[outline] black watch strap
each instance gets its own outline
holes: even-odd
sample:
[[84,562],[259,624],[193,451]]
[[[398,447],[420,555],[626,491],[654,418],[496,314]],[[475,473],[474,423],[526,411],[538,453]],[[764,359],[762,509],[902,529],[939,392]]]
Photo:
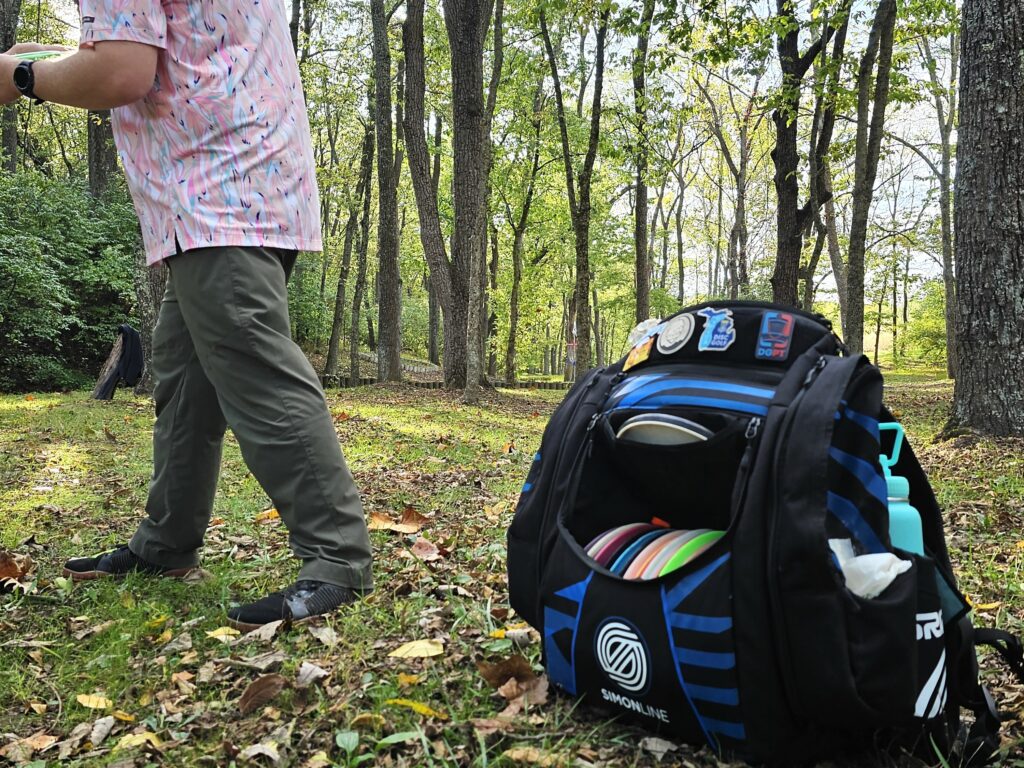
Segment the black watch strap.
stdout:
[[38,105],[44,101],[36,95],[34,91],[35,79],[32,61],[23,61],[15,68],[13,78],[16,89],[24,96],[35,101]]

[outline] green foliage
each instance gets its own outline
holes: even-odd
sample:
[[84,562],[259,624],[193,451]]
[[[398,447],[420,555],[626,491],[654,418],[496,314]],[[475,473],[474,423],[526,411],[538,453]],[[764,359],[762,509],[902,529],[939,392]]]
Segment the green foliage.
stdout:
[[924,282],[919,299],[911,304],[910,319],[901,342],[902,352],[907,358],[935,365],[944,365],[946,361],[945,294],[942,279],[933,279]]
[[131,274],[132,254],[137,247],[134,215],[123,191],[115,191],[104,201],[94,201],[82,187],[28,172],[0,177],[0,337],[5,341],[0,349],[0,391],[68,388],[93,379],[112,342],[118,325],[131,319],[129,311],[133,302]]

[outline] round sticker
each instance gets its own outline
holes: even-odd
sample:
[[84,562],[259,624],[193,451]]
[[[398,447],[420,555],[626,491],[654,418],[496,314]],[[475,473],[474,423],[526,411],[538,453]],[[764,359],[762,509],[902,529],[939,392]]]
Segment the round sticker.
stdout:
[[668,320],[657,341],[657,350],[664,355],[670,355],[682,348],[690,339],[696,326],[692,314],[683,314]]

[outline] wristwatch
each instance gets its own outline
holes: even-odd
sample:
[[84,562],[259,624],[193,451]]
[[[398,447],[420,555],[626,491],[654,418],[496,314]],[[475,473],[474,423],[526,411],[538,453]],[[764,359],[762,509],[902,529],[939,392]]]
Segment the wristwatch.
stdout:
[[32,61],[22,61],[14,70],[13,78],[16,89],[24,96],[35,101],[38,104],[42,104],[43,100],[36,95],[34,91],[34,74]]

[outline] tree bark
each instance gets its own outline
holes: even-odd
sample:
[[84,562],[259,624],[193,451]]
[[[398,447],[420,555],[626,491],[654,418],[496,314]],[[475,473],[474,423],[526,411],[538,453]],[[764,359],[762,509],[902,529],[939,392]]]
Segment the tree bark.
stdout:
[[[884,131],[884,118],[888,100],[896,10],[896,0],[880,0],[870,32],[866,50],[861,57],[857,80],[858,94],[855,169],[849,251],[846,273],[847,289],[847,335],[845,342],[854,354],[863,350],[864,300],[864,264],[868,219],[872,200],[882,138]],[[874,72],[877,58],[877,76]]]
[[344,317],[346,306],[346,290],[351,264],[351,255],[358,228],[359,207],[366,196],[366,191],[372,182],[374,146],[374,126],[368,122],[365,128],[358,181],[345,229],[342,262],[338,283],[334,313],[325,369],[325,375],[337,376],[341,338],[344,327]]
[[147,266],[145,252],[140,247],[136,252],[133,273],[137,313],[139,321],[139,332],[143,349],[144,366],[142,375],[133,391],[139,395],[152,394],[154,383],[152,372],[152,336],[158,316],[167,281],[167,270],[163,263],[151,267]]
[[378,381],[401,381],[401,276],[399,266],[397,202],[397,175],[394,158],[392,111],[392,81],[388,26],[389,19],[384,6],[384,0],[370,0],[373,40],[378,191],[378,279],[379,300],[378,315],[377,372]]
[[600,135],[601,104],[603,91],[605,47],[610,11],[607,6],[601,9],[596,37],[597,41],[594,89],[588,146],[583,166],[579,172],[577,190],[560,77],[543,7],[540,13],[541,30],[552,73],[570,213],[573,225],[576,259],[576,282],[572,304],[574,310],[566,324],[567,330],[571,329],[575,318],[576,334],[576,371],[581,375],[591,368],[591,343],[589,238],[591,214],[591,188]]
[[[350,376],[353,381],[359,380],[360,372],[359,346],[360,330],[360,314],[366,286],[372,192],[371,180],[369,176],[363,189],[362,210],[359,227],[359,234],[356,248],[357,258],[356,278],[353,294],[352,310],[349,331]],[[372,157],[374,153],[375,129],[375,98],[372,84],[369,96],[369,121],[366,131],[365,138],[369,148],[365,150]],[[372,177],[372,159],[369,173]]]
[[655,5],[655,0],[644,0],[632,66],[633,93],[637,135],[636,146],[636,191],[634,238],[635,254],[636,322],[640,323],[650,317],[650,291],[651,279],[647,249],[647,227],[648,205],[647,173],[649,152],[646,121],[647,111],[646,78],[647,55]]
[[[832,59],[837,64],[842,61],[847,25],[848,1],[839,12],[845,19],[837,30],[826,24],[820,37],[802,55],[799,50],[800,24],[794,14],[794,4],[789,0],[777,0],[778,26],[780,30],[776,42],[783,79],[782,103],[771,115],[776,129],[776,142],[771,154],[775,168],[774,183],[777,195],[777,246],[776,261],[772,277],[773,299],[776,303],[796,306],[798,298],[798,284],[804,230],[816,207],[826,202],[819,193],[821,178],[817,170],[810,181],[812,198],[805,207],[800,207],[799,186],[798,116],[800,112],[801,91],[807,71],[835,33],[836,37]],[[809,150],[814,168],[818,169],[831,144],[833,111],[829,105],[828,113]]]
[[[17,167],[18,126],[16,104],[0,108],[0,118],[2,138],[3,166],[7,172],[14,173]],[[22,0],[0,0],[0,51],[6,51],[17,42],[17,27],[21,8]]]
[[1024,116],[1024,5],[996,0],[965,0],[963,5],[958,166],[955,188],[955,218],[957,298],[957,357],[959,365],[954,392],[953,424],[992,434],[1024,436],[1024,274],[1024,146],[1020,131]]
[[87,112],[87,143],[89,190],[94,199],[102,197],[118,170],[117,159],[109,110],[98,112]]

